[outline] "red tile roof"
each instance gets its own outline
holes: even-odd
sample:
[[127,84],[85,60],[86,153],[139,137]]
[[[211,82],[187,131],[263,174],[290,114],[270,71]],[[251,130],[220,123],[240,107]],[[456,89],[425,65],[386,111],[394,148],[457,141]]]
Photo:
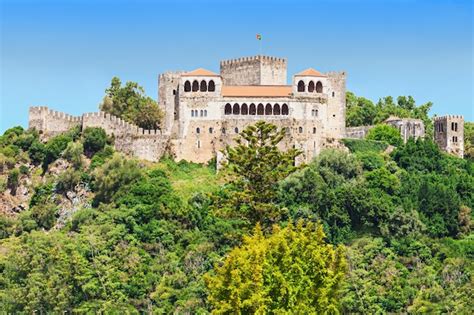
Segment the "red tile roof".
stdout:
[[219,76],[219,75],[213,72],[202,68],[199,68],[192,71],[184,73],[182,76]]
[[325,77],[327,76],[318,71],[312,68],[309,68],[299,73],[295,74],[295,76],[310,76],[321,77]]

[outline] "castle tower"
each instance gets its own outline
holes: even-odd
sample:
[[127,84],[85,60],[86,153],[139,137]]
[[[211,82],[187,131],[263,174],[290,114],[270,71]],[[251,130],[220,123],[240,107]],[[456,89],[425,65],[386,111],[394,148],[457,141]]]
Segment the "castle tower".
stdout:
[[434,120],[434,139],[440,149],[449,153],[457,156],[463,158],[464,154],[464,121],[463,116],[457,115],[446,115],[448,116],[436,117]]
[[246,85],[287,85],[287,60],[283,58],[257,55],[258,56],[240,58],[236,59],[221,61],[220,64],[220,72],[224,85],[230,86],[235,85],[239,86]]
[[175,123],[179,118],[179,85],[181,76],[181,72],[168,72],[159,75],[158,82],[158,93],[159,105],[163,111],[164,115],[163,126],[161,127],[162,131],[166,134],[170,134],[173,130]]

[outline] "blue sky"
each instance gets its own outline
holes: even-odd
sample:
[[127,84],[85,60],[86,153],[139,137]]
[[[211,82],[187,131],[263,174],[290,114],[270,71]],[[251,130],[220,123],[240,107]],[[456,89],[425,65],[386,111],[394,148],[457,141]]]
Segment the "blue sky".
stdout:
[[27,126],[28,106],[33,105],[44,105],[73,114],[96,111],[112,76],[118,76],[124,81],[136,81],[144,87],[148,95],[157,98],[157,77],[160,72],[175,70],[191,70],[200,66],[218,72],[219,60],[259,54],[256,32],[262,34],[263,54],[288,58],[289,75],[311,66],[321,71],[344,70],[348,73],[347,89],[375,101],[384,96],[412,95],[419,104],[429,101],[434,103],[432,114],[463,114],[467,120],[474,121],[473,80],[473,7],[471,1],[417,1],[413,0],[385,1],[366,0],[298,1],[139,1],[77,0],[47,1],[0,0],[1,54],[0,103],[1,107],[0,132],[15,125]]

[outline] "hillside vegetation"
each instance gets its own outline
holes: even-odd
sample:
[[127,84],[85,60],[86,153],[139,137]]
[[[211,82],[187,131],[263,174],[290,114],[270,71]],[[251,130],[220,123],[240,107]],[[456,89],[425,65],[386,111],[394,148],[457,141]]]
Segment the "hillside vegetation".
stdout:
[[[158,163],[139,161],[113,151],[113,141],[99,128],[74,129],[43,142],[36,131],[16,127],[8,130],[0,138],[0,308],[4,313],[73,313],[236,314],[297,313],[301,314],[340,313],[374,314],[393,313],[473,313],[474,236],[471,232],[474,200],[474,164],[471,158],[461,159],[445,154],[428,138],[405,143],[389,127],[374,128],[368,140],[343,140],[349,151],[327,149],[307,165],[294,166],[293,160],[301,154],[299,150],[280,151],[277,146],[286,132],[264,121],[242,131],[236,146],[225,149],[227,162],[218,173],[214,161],[204,165],[164,158]],[[425,117],[429,104],[417,108],[411,98],[398,99],[398,106],[386,98],[364,122],[370,124],[382,121],[389,112]],[[349,94],[354,99],[348,110],[349,119],[357,121],[371,106],[362,99]],[[115,81],[114,102],[120,102],[123,91],[136,91],[134,86],[122,87]],[[126,98],[123,114],[134,120],[133,102]],[[466,151],[474,142],[471,125],[466,125]]]

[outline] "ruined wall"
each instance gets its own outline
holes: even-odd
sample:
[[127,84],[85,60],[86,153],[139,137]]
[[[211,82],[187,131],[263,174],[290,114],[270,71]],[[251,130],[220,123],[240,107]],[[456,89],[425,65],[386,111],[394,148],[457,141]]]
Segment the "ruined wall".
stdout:
[[346,127],[345,137],[347,138],[360,139],[364,139],[366,136],[369,130],[375,126],[358,126],[356,127]]
[[224,85],[286,85],[287,79],[287,63],[286,59],[266,56],[254,56],[222,61],[220,63],[220,72]]
[[76,126],[81,126],[81,117],[72,116],[62,112],[55,111],[50,109],[45,106],[38,106],[36,107],[29,107],[29,128],[34,128],[39,131],[44,139],[47,139],[54,136],[67,131]]
[[419,119],[401,118],[402,119],[386,121],[385,123],[395,127],[399,130],[404,143],[406,143],[410,137],[415,139],[415,140],[421,137],[425,137],[425,130],[423,121]]
[[436,117],[434,120],[434,139],[440,149],[446,152],[457,156],[463,158],[464,154],[464,121],[463,116],[457,115],[446,115],[448,116]]

